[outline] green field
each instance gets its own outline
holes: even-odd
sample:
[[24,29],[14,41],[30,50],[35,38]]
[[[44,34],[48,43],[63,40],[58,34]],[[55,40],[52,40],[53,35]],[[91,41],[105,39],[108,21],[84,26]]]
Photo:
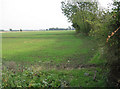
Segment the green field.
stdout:
[[[96,42],[93,38],[82,36],[84,35],[76,35],[75,31],[40,31],[38,32],[13,32],[3,33],[2,36],[2,46],[3,76],[3,86],[6,87],[10,86],[11,87],[42,87],[46,86],[53,87],[67,87],[65,86],[74,87],[86,87],[105,86],[105,79],[103,75],[105,75],[105,73],[100,71],[102,71],[101,66],[104,62],[104,61],[99,59],[100,55],[99,51],[97,49]],[[97,71],[95,80],[93,79],[95,74],[95,71]]]

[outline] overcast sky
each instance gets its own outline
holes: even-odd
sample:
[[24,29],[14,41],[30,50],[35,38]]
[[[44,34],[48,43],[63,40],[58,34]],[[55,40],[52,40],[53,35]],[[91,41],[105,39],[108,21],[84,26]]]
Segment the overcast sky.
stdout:
[[[9,28],[16,29],[44,29],[54,27],[66,28],[72,24],[70,23],[68,23],[67,18],[62,14],[61,7],[61,1],[64,1],[62,0],[0,0],[0,17],[2,20],[1,19],[0,29],[11,29]],[[106,4],[112,0],[99,0],[99,3],[100,1],[102,7],[106,7]]]

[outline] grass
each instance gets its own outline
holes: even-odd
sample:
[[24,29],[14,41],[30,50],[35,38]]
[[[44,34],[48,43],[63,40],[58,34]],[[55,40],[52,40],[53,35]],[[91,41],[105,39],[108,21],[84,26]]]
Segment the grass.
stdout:
[[[56,87],[63,87],[67,86],[72,87],[88,87],[105,86],[105,85],[104,72],[100,72],[102,71],[100,67],[90,66],[88,66],[94,64],[98,65],[99,64],[103,64],[106,62],[102,61],[101,63],[100,58],[99,52],[97,50],[96,44],[94,39],[89,37],[89,38],[82,35],[77,36],[76,34],[75,36],[75,31],[41,31],[39,32],[19,32],[3,33],[2,36],[2,49],[3,69],[3,86],[6,87],[43,87],[47,86]],[[97,71],[96,81],[93,80],[94,75],[94,71]],[[88,68],[82,68],[80,67],[84,65],[88,65],[87,67]],[[88,74],[87,76],[84,74]]]

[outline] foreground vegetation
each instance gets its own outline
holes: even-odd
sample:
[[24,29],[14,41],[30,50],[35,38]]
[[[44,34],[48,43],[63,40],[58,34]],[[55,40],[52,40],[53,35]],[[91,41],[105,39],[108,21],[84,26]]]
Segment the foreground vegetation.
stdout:
[[102,49],[97,50],[97,44],[95,40],[91,37],[86,37],[82,34],[76,35],[75,31],[41,31],[39,32],[19,32],[3,33],[3,38],[2,42],[3,48],[2,46],[3,66],[3,84],[2,82],[3,87],[94,87],[99,86],[97,87],[102,87],[106,86],[107,77],[106,76],[109,70],[102,65],[105,65],[106,61],[101,56]]

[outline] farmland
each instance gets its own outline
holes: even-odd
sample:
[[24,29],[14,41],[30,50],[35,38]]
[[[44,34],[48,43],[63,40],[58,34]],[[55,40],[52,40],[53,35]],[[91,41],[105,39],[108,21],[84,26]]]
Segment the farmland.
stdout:
[[76,35],[75,31],[39,31],[37,32],[14,32],[2,33],[2,51],[3,71],[3,86],[6,87],[10,86],[11,87],[46,87],[67,87],[87,87],[106,86],[105,82],[106,82],[104,75],[108,72],[102,70],[101,67],[105,63],[104,59],[99,59],[100,57],[100,53],[101,51],[97,49],[97,41],[91,37],[86,37],[82,34]]

